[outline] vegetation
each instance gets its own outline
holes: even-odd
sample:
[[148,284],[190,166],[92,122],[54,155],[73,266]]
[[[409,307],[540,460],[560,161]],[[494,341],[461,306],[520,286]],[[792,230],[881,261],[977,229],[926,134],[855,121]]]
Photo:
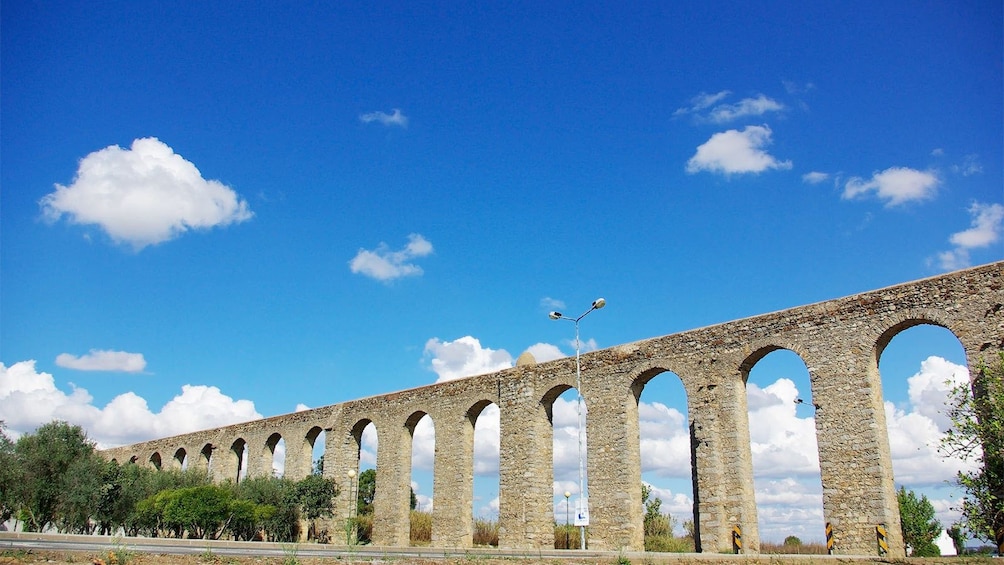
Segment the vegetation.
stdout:
[[902,486],[897,493],[897,497],[900,511],[902,533],[904,542],[910,550],[910,555],[920,557],[940,556],[940,551],[934,541],[939,536],[941,529],[940,523],[935,518],[935,509],[924,494],[919,500],[913,491],[908,491]]
[[992,541],[996,546],[998,555],[1004,554],[1004,351],[998,351],[990,363],[979,366],[971,386],[964,384],[953,389],[950,398],[948,414],[953,426],[943,437],[942,448],[947,455],[977,460],[978,464],[974,471],[957,473],[957,482],[965,491],[961,509],[963,515],[962,526],[976,538]]
[[299,534],[300,516],[312,521],[333,515],[333,497],[338,494],[334,481],[313,475],[299,481],[270,477],[249,478],[237,484],[230,482],[215,485],[204,471],[157,470],[136,465],[105,461],[80,427],[55,420],[12,442],[0,425],[0,518],[18,518],[26,531],[40,531],[53,528],[62,533],[99,533],[110,535],[120,529],[130,536],[143,535],[216,539],[225,534],[239,540],[297,541]]
[[685,525],[686,535],[678,537],[673,534],[678,521],[668,513],[662,513],[661,509],[662,499],[652,497],[651,487],[642,483],[642,500],[645,510],[643,522],[644,536],[644,547],[646,551],[682,553],[695,551],[692,523],[689,528]]

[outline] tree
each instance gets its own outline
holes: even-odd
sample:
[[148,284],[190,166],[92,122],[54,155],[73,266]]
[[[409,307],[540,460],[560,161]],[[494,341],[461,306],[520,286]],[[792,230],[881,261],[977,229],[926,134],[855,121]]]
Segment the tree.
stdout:
[[997,351],[990,362],[979,365],[971,386],[961,385],[952,390],[947,414],[952,422],[952,427],[942,438],[942,450],[948,455],[976,461],[978,467],[972,471],[959,471],[956,482],[966,491],[962,503],[963,525],[974,537],[993,541],[997,548],[998,555],[1004,554],[1004,351]]
[[13,441],[6,435],[4,422],[0,419],[0,523],[5,522],[13,516],[17,506],[14,495],[14,486],[20,482],[19,474],[20,468],[17,464]]
[[924,494],[919,500],[913,491],[908,491],[902,486],[897,493],[900,512],[902,533],[905,544],[910,547],[912,556],[940,556],[940,551],[934,543],[941,530],[941,524],[934,518],[935,511],[933,506]]
[[54,421],[40,427],[33,433],[27,434],[18,439],[14,447],[17,465],[21,475],[11,490],[15,500],[25,517],[25,530],[30,531],[42,531],[56,520],[61,503],[66,504],[66,495],[73,492],[75,496],[80,493],[72,488],[78,485],[67,484],[70,477],[66,472],[80,460],[94,457],[94,446],[80,426],[73,426],[63,421]]
[[373,513],[373,502],[375,494],[376,482],[376,473],[375,469],[368,469],[363,471],[358,475],[357,488],[357,515],[368,515]]
[[963,529],[957,522],[947,529],[948,534],[952,540],[955,551],[957,555],[964,555],[966,537]]

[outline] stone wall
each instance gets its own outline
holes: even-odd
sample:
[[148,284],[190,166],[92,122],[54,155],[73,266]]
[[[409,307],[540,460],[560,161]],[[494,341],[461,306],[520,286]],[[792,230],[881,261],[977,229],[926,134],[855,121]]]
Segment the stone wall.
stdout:
[[[882,350],[897,333],[918,323],[945,326],[959,338],[971,368],[1004,346],[1004,263],[1000,262],[857,295],[595,351],[581,356],[581,392],[587,406],[587,467],[591,520],[588,545],[596,550],[640,550],[643,546],[638,417],[638,400],[647,381],[668,370],[679,377],[687,394],[695,480],[695,515],[701,550],[713,553],[730,550],[732,526],[741,525],[746,552],[759,552],[745,386],[751,367],[771,350],[788,349],[800,355],[808,369],[814,402],[825,520],[833,526],[836,554],[875,555],[875,525],[887,524],[891,556],[904,555],[893,480],[878,364]],[[385,546],[406,546],[409,541],[409,493],[412,437],[416,423],[426,414],[433,418],[436,434],[434,486],[433,546],[468,547],[472,544],[473,433],[476,416],[492,402],[500,409],[500,547],[516,549],[553,547],[552,401],[576,384],[574,357],[543,363],[523,362],[508,370],[338,404],[311,410],[107,450],[106,457],[146,464],[179,465],[186,454],[190,465],[209,466],[218,480],[238,477],[240,446],[248,446],[248,474],[270,474],[274,445],[280,436],[286,441],[286,476],[296,479],[309,473],[312,445],[321,430],[326,430],[325,473],[351,493],[348,470],[358,470],[361,434],[367,423],[375,424],[379,442],[373,543]],[[338,497],[338,516],[349,516],[348,497]]]

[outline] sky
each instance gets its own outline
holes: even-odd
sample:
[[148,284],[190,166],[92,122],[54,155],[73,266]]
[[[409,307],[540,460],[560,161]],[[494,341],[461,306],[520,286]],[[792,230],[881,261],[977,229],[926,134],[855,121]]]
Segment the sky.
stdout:
[[[13,2],[0,9],[0,418],[13,438],[57,417],[83,426],[103,448],[350,400],[510,367],[528,349],[541,361],[575,354],[573,326],[547,319],[551,309],[577,316],[601,295],[608,305],[582,321],[582,349],[588,351],[862,292],[1004,258],[1004,90],[1001,2],[667,2],[347,3]],[[807,374],[800,358],[778,351],[755,366],[748,387],[760,529],[764,539],[822,540],[823,521],[811,406]],[[936,450],[946,379],[965,378],[965,359],[954,335],[936,328],[914,328],[896,337],[880,361],[897,484],[928,494],[946,525],[957,519],[957,492],[945,484],[964,463],[944,461]],[[643,479],[681,521],[692,505],[683,389],[674,375],[655,378],[642,395]],[[565,490],[577,493],[575,393],[569,391],[555,406],[556,519],[563,517]],[[497,512],[497,414],[479,423],[475,515]],[[432,425],[416,434],[414,486],[424,506],[435,504],[430,480]]]

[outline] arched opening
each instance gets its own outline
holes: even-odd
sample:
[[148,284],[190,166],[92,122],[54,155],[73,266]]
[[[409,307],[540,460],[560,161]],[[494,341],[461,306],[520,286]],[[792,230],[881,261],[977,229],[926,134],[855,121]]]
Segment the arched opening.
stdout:
[[135,456],[131,456],[128,462],[130,464],[134,464],[138,463],[139,457],[134,455]]
[[231,469],[233,470],[231,476],[235,482],[239,482],[245,478],[247,470],[247,444],[244,439],[238,438],[232,444],[230,448],[231,456]]
[[951,426],[946,410],[950,390],[955,384],[969,384],[969,372],[965,351],[957,337],[947,328],[920,320],[909,320],[885,331],[876,345],[878,369],[881,377],[883,401],[895,487],[915,494],[917,499],[926,496],[935,510],[935,517],[945,529],[962,518],[957,508],[961,493],[954,480],[958,471],[967,467],[964,461],[947,457],[938,450],[941,437]]
[[412,444],[410,482],[410,496],[409,505],[411,513],[410,528],[410,540],[413,545],[426,545],[432,541],[432,513],[434,501],[434,491],[433,482],[435,459],[435,426],[431,417],[423,412],[417,412],[408,419],[406,426],[411,435]]
[[799,355],[789,349],[766,348],[754,353],[744,364],[748,421],[759,535],[763,552],[796,552],[803,543],[824,544],[826,539],[821,476],[815,422],[815,412],[808,369]]
[[699,546],[695,538],[697,521],[695,517],[694,472],[687,393],[679,376],[670,371],[652,371],[639,377],[633,386],[638,402],[639,451],[641,462],[641,475],[638,479],[643,485],[642,528],[645,533],[645,548],[649,551],[698,551]]
[[304,448],[300,452],[310,457],[309,462],[301,462],[301,464],[307,463],[311,474],[323,474],[323,465],[325,450],[326,433],[322,428],[315,426],[308,431],[304,438]]
[[371,420],[365,419],[356,423],[351,430],[351,436],[355,443],[357,460],[346,463],[348,475],[347,480],[349,485],[350,497],[355,499],[355,505],[350,505],[348,518],[357,526],[348,535],[351,542],[368,543],[372,540],[374,516],[374,498],[377,486],[377,476],[376,469],[378,446],[376,426]]
[[182,470],[187,470],[188,466],[188,460],[187,451],[183,448],[179,448],[175,453],[173,457],[173,464],[175,468]]
[[213,458],[212,456],[214,448],[211,443],[206,443],[200,451],[201,461],[200,459],[201,466],[210,477],[212,474],[212,468]]
[[472,502],[473,536],[473,544],[477,546],[498,546],[499,489],[500,481],[499,465],[500,445],[500,430],[499,409],[496,404],[488,401],[482,401],[471,408],[467,416],[473,423],[473,498]]
[[150,456],[149,462],[155,469],[160,470],[162,469],[162,461],[161,456],[159,452],[155,452]]
[[272,433],[265,442],[266,456],[269,463],[269,471],[272,477],[283,477],[285,473],[286,462],[285,458],[286,454],[285,441],[279,433]]
[[[586,433],[587,410],[585,401],[576,389],[571,387],[558,387],[550,392],[543,400],[552,426],[552,510],[555,522],[561,526],[555,530],[555,548],[579,548],[588,547],[588,527],[583,525],[588,521],[588,447]],[[569,524],[556,520],[560,517],[571,520]]]

